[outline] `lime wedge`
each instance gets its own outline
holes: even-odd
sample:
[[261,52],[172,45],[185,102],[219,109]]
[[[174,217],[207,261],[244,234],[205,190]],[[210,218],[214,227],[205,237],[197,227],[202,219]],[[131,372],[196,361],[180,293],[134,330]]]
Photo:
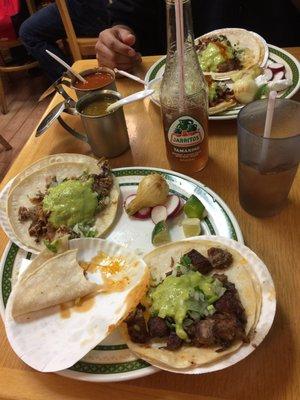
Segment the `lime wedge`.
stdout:
[[196,218],[185,218],[182,223],[182,225],[185,237],[197,236],[200,235],[201,232],[200,219]]
[[187,201],[184,206],[184,211],[187,217],[190,218],[199,218],[199,219],[203,218],[203,215],[205,208],[203,204],[201,202],[195,195],[191,195]]
[[169,233],[168,228],[165,221],[159,221],[154,227],[152,234],[152,241],[153,245],[158,246],[162,244],[167,243],[170,241],[170,237]]

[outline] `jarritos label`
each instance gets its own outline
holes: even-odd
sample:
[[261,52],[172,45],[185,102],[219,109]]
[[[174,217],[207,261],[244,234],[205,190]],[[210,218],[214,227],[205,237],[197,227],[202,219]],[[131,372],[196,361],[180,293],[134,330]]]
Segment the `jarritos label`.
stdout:
[[173,154],[180,157],[189,156],[193,156],[197,155],[200,151],[200,145],[203,140],[205,135],[204,130],[202,126],[197,120],[192,117],[188,116],[182,116],[174,121],[171,125],[168,131],[168,139],[173,148]]

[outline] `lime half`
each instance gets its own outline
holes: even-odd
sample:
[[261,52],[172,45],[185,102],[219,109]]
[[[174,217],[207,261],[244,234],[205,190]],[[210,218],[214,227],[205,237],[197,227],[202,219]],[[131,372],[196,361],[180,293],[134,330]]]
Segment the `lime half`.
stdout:
[[182,223],[182,225],[185,237],[197,236],[200,235],[201,232],[200,219],[196,218],[185,218]]
[[170,237],[167,225],[165,221],[159,221],[154,227],[152,234],[152,241],[153,245],[158,246],[162,244],[167,243],[170,241]]
[[201,219],[205,210],[205,208],[203,204],[201,202],[195,195],[191,195],[187,201],[184,206],[184,211],[187,217],[190,218],[197,218]]

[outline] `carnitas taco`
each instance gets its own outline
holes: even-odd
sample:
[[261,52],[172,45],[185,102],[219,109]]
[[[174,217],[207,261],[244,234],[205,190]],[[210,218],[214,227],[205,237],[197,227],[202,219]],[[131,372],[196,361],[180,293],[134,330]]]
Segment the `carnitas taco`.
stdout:
[[119,195],[119,188],[113,175],[107,160],[100,160],[100,162],[92,158],[82,160],[52,163],[32,173],[13,184],[8,196],[6,210],[11,229],[18,240],[33,252],[37,253],[47,246],[55,250],[55,241],[66,234],[70,238],[87,237],[97,237],[103,235],[113,223],[117,211]]
[[262,65],[266,60],[266,45],[262,38],[252,32],[243,29],[235,28],[227,28],[213,31],[200,37],[196,42],[196,48],[198,53],[200,65],[204,73],[210,75],[215,79],[230,79],[237,71],[246,70],[257,64]]
[[206,75],[205,78],[208,85],[208,93],[209,107],[208,109],[209,115],[213,115],[222,112],[235,106],[237,102],[234,96],[233,90],[228,87],[225,83],[218,81],[213,80],[210,76]]
[[259,318],[261,304],[259,286],[250,271],[250,267],[246,259],[236,250],[213,240],[186,240],[162,246],[143,257],[151,271],[150,288],[134,312],[130,314],[123,326],[123,331],[130,349],[142,358],[159,367],[184,370],[214,362],[238,350],[244,343],[248,343]]

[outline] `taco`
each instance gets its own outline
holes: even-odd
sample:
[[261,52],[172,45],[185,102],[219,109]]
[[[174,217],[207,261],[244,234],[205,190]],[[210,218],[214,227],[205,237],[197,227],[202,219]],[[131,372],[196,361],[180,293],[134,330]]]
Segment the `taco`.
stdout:
[[[109,335],[136,306],[147,289],[149,281],[149,271],[144,261],[127,249],[112,242],[94,238],[83,238],[69,241],[70,249],[51,256],[48,249],[42,251],[19,277],[11,292],[5,311],[5,327],[8,339],[14,351],[25,363],[42,372],[51,372],[65,369],[72,366]],[[59,251],[63,250],[60,246]]]
[[208,94],[209,106],[208,111],[209,115],[213,115],[222,112],[235,106],[237,103],[233,92],[225,83],[213,80],[210,76],[206,75],[205,78],[208,85]]
[[140,357],[158,367],[175,370],[185,370],[215,362],[239,349],[244,343],[248,343],[259,318],[261,302],[258,280],[249,272],[251,268],[246,259],[236,250],[213,240],[185,240],[159,247],[144,257],[151,273],[150,288],[144,298],[134,312],[130,314],[123,326],[123,331],[130,349]]
[[119,195],[119,188],[109,166],[107,160],[102,160],[98,163],[94,158],[77,159],[72,161],[52,163],[28,175],[12,184],[7,200],[6,212],[12,230],[18,240],[33,252],[37,253],[46,247],[55,248],[56,240],[62,236],[67,235],[71,238],[86,237],[97,237],[103,235],[113,223],[117,211]]
[[230,79],[237,71],[246,70],[257,64],[262,66],[266,60],[266,45],[263,39],[254,33],[243,29],[235,28],[227,28],[213,31],[202,36],[196,40],[196,47],[198,54],[200,65],[204,73],[210,75],[217,80]]

